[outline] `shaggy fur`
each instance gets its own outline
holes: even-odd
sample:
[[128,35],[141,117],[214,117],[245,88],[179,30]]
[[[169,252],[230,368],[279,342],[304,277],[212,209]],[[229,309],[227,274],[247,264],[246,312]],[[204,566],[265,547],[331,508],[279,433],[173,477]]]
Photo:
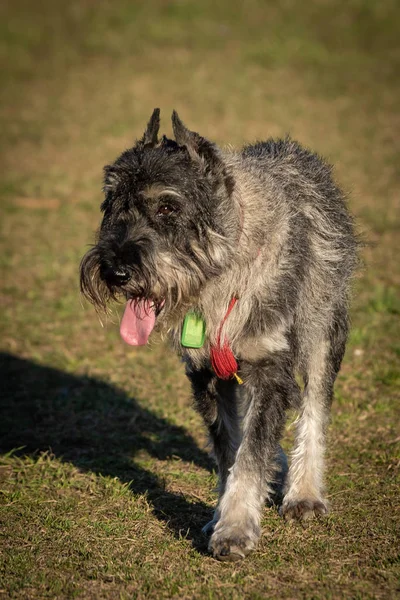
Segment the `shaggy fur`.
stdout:
[[[255,547],[260,534],[261,510],[284,463],[279,444],[288,407],[298,408],[297,437],[285,483],[281,513],[286,518],[307,518],[327,512],[323,483],[325,437],[334,383],[343,357],[348,330],[348,305],[349,283],[356,264],[356,243],[352,223],[341,192],[332,180],[330,167],[317,156],[290,139],[260,142],[237,151],[224,151],[184,126],[175,111],[172,118],[175,140],[158,139],[159,111],[155,110],[143,138],[105,170],[103,218],[97,243],[83,258],[81,266],[81,291],[100,309],[114,296],[151,299],[157,311],[157,329],[167,332],[176,350],[184,357],[197,408],[209,429],[220,476],[219,499],[214,518],[204,529],[211,534],[209,549],[220,560],[240,559]],[[239,365],[239,372],[244,384],[218,379],[210,366],[210,344],[216,344],[218,332],[232,297],[239,299],[222,328],[222,339],[228,341]],[[180,343],[183,318],[190,308],[205,317],[207,339],[201,349],[183,348]],[[294,374],[301,375],[305,388],[301,392]]]

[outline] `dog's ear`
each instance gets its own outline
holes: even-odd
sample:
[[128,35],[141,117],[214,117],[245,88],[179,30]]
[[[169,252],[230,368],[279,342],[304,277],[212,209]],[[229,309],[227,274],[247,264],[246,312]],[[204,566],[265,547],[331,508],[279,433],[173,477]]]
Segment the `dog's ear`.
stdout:
[[146,130],[142,139],[141,140],[142,144],[146,147],[151,147],[155,146],[158,142],[158,133],[160,125],[160,108],[155,108],[149,121]]
[[181,146],[185,146],[189,153],[192,159],[196,159],[200,158],[207,162],[220,161],[218,150],[214,144],[201,136],[198,133],[188,130],[179,117],[175,109],[172,114],[172,124],[176,142]]
[[185,146],[192,160],[197,161],[204,170],[206,175],[211,175],[218,178],[222,177],[224,183],[229,194],[233,192],[234,182],[233,178],[229,173],[218,149],[216,145],[197,133],[189,130],[180,119],[175,109],[172,114],[172,123],[175,139],[179,146]]

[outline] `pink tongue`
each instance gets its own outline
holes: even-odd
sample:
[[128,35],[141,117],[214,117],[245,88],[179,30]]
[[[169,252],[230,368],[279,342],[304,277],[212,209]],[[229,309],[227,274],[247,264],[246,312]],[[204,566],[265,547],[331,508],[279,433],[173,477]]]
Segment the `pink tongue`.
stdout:
[[145,345],[147,342],[150,334],[154,327],[155,321],[155,317],[154,306],[150,301],[144,300],[134,302],[132,300],[127,302],[120,327],[120,334],[123,340],[130,345],[135,346]]

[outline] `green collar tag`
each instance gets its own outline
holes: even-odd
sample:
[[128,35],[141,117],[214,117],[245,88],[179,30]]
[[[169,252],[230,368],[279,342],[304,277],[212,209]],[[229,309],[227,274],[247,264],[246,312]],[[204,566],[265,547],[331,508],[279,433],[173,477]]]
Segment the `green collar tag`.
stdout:
[[205,339],[205,334],[206,324],[204,319],[198,314],[194,312],[188,312],[185,317],[182,329],[181,342],[182,346],[190,348],[200,348],[203,346]]

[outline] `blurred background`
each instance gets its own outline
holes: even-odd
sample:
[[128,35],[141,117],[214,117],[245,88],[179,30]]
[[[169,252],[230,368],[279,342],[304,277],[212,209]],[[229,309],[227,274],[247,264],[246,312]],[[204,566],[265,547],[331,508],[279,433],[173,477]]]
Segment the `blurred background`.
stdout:
[[[7,582],[0,591],[34,597],[80,594],[100,598],[134,593],[157,597],[202,593],[217,598],[223,581],[225,595],[236,576],[239,593],[298,594],[309,595],[313,585],[332,594],[345,591],[363,598],[392,593],[394,479],[398,436],[395,407],[399,399],[399,244],[400,6],[397,0],[248,0],[244,1],[134,0],[16,0],[0,4],[1,233],[1,309],[3,394],[0,421],[7,520],[5,524]],[[220,144],[237,144],[288,134],[334,163],[336,179],[345,189],[365,245],[362,254],[364,265],[355,283],[350,344],[337,387],[331,438],[329,487],[335,498],[335,519],[311,535],[313,542],[288,536],[276,515],[267,516],[280,539],[275,555],[273,540],[253,563],[223,574],[201,553],[200,528],[211,512],[215,474],[203,451],[205,442],[200,421],[190,407],[190,391],[178,360],[158,342],[143,350],[124,346],[118,335],[118,312],[102,326],[92,307],[83,306],[78,292],[78,265],[100,222],[102,168],[140,137],[154,107],[161,107],[162,131],[171,135],[170,116],[174,107],[188,126]],[[127,555],[126,546],[113,542],[132,526],[131,516],[118,517],[129,498],[139,524]],[[139,578],[136,561],[150,552],[157,558]],[[373,544],[359,524],[370,518],[375,537]],[[308,565],[309,578],[295,578],[299,560]],[[172,561],[182,566],[164,579]],[[355,503],[347,505],[349,489],[354,489]],[[110,530],[102,529],[106,510]],[[60,487],[65,491],[66,505],[60,501]],[[63,555],[65,539],[74,541]],[[302,558],[292,553],[295,540]],[[268,567],[271,578],[259,576]],[[55,499],[43,509],[44,498]],[[349,538],[349,521],[355,534]]]

